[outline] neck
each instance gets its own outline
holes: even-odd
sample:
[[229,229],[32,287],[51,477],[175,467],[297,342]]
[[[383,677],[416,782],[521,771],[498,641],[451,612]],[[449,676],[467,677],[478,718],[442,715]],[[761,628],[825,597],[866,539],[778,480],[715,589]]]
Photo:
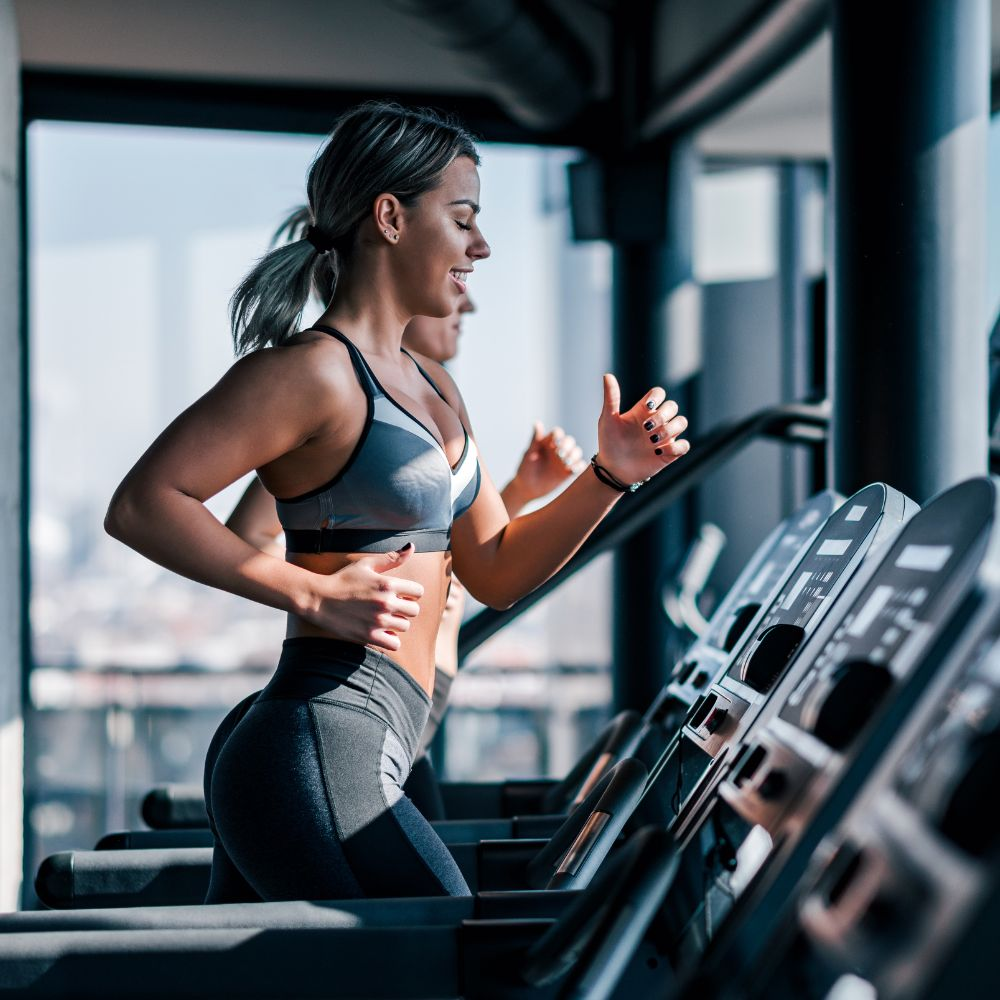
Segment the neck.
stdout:
[[339,278],[334,298],[318,322],[337,328],[352,340],[358,348],[371,355],[382,355],[388,358],[398,358],[404,328],[411,318],[404,310],[391,292],[392,284],[385,275],[369,270],[352,271],[345,269]]

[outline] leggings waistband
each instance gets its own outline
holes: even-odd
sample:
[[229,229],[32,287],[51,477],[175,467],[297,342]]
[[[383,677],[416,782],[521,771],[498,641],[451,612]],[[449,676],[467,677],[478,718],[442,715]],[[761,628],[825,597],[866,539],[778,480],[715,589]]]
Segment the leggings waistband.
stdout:
[[326,637],[297,637],[285,639],[276,672],[259,697],[259,701],[279,699],[318,700],[365,711],[381,720],[396,733],[411,759],[419,746],[420,736],[427,721],[431,699],[403,667],[382,652],[363,645]]

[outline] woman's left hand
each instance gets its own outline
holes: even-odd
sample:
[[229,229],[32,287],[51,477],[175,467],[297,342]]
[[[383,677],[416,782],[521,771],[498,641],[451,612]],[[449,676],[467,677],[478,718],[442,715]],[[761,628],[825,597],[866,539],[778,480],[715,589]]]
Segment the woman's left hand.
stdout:
[[690,444],[678,438],[688,427],[687,419],[678,413],[677,403],[666,398],[666,391],[660,387],[651,388],[630,410],[620,413],[620,387],[614,375],[604,374],[604,404],[598,425],[598,448],[597,461],[619,480],[627,484],[645,481],[688,452]]
[[546,433],[542,423],[535,421],[531,442],[522,457],[512,484],[525,502],[544,496],[560,485],[567,479],[581,472],[585,466],[580,448],[573,437],[569,436],[559,426]]

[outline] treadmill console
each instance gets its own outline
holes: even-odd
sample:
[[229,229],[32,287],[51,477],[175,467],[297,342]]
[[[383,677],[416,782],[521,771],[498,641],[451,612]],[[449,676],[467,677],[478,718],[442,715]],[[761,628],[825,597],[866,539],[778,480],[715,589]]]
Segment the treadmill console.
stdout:
[[995,995],[1000,988],[1000,970],[992,956],[1000,905],[1000,829],[992,797],[1000,781],[1000,595],[994,592],[928,687],[911,717],[840,824],[815,853],[806,879],[799,920],[807,941],[834,967],[858,972],[877,987],[879,995],[933,996]]
[[666,717],[668,711],[687,710],[718,676],[732,651],[740,642],[790,567],[800,558],[803,548],[841,502],[837,494],[828,490],[816,494],[774,529],[757,550],[712,616],[707,633],[693,644],[688,653],[676,666],[664,697],[654,708]]
[[775,599],[766,615],[759,622],[754,640],[746,646],[727,672],[727,687],[739,688],[728,683],[734,681],[764,695],[772,689],[805,636],[807,628],[824,601],[837,591],[841,578],[861,552],[884,513],[885,487],[873,485],[858,493],[830,517]]
[[[762,825],[774,839],[801,828],[816,811],[861,735],[882,707],[889,705],[922,663],[920,684],[926,683],[935,666],[925,655],[946,631],[958,604],[974,587],[993,528],[996,495],[992,482],[976,478],[940,495],[900,532],[840,620],[818,637],[819,649],[807,656],[799,679],[791,679],[762,716],[754,734],[745,743],[720,789],[721,796],[745,822]],[[884,743],[892,733],[878,734]]]
[[729,747],[735,745],[752,725],[807,636],[816,628],[835,598],[847,584],[869,551],[883,538],[894,535],[916,507],[901,494],[882,484],[873,484],[856,493],[827,519],[795,566],[788,571],[753,626],[750,636],[730,659],[726,673],[692,706],[676,750],[677,765],[664,769],[675,786],[673,800],[683,804],[673,812],[678,817],[673,829],[683,840],[690,831],[699,805],[710,793]]
[[[960,569],[979,562],[987,544],[994,506],[993,489],[984,481],[974,481],[943,494],[924,515],[915,519],[901,534],[871,580],[805,674],[779,714],[782,720],[807,732],[835,750],[844,750],[869,720],[891,688],[909,672],[917,648],[926,644],[926,633],[936,625],[943,598],[953,596],[955,578]],[[908,642],[908,655],[899,655]]]

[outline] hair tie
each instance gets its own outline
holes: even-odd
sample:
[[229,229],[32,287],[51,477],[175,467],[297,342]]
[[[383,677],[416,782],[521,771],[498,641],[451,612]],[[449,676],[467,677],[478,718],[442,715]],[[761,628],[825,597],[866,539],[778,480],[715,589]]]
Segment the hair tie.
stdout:
[[306,230],[304,238],[320,253],[326,253],[334,249],[334,241],[321,229],[313,225],[309,225]]

